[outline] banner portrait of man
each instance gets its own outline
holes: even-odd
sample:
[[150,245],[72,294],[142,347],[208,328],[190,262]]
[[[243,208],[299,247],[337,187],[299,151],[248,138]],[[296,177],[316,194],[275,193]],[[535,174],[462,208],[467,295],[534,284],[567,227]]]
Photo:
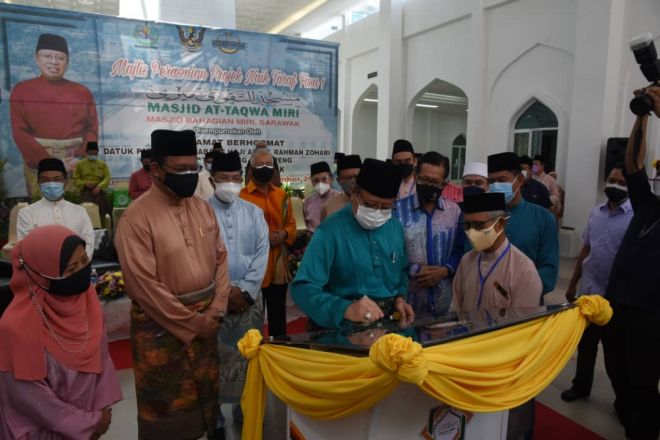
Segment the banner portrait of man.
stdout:
[[24,171],[28,195],[32,195],[37,189],[36,168],[40,160],[51,157],[63,160],[69,173],[75,168],[77,156],[83,153],[86,143],[90,141],[98,142],[99,124],[96,104],[90,90],[84,85],[64,78],[69,64],[69,47],[66,39],[59,35],[43,33],[38,37],[34,60],[41,73],[38,77],[18,82],[12,90],[9,102],[12,136],[24,160]]

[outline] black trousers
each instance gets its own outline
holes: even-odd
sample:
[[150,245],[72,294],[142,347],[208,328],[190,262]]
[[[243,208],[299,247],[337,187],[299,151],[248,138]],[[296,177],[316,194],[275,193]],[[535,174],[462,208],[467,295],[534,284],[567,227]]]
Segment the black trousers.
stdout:
[[603,329],[603,341],[606,369],[614,390],[616,399],[614,405],[618,416],[625,428],[627,436],[634,440],[657,440],[660,432],[660,395],[657,390],[660,379],[660,311],[630,307],[613,303],[614,314],[612,320]]
[[263,298],[267,310],[269,334],[271,336],[279,336],[286,335],[286,295],[288,284],[270,284],[270,285],[262,289]]
[[591,324],[585,329],[578,346],[578,353],[577,358],[576,373],[573,382],[573,389],[579,393],[589,395],[591,391],[594,377],[594,369],[598,351],[598,345],[602,337],[603,327]]

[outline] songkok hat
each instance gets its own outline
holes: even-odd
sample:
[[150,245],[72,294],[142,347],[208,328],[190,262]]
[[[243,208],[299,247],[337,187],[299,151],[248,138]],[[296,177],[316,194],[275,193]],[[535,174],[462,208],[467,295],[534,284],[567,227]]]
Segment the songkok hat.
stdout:
[[145,150],[141,150],[140,157],[142,159],[149,159],[152,157],[152,153],[150,149],[143,149]]
[[176,131],[172,130],[158,129],[151,132],[151,143],[152,153],[154,157],[177,156],[197,156],[197,149],[195,132],[191,130]]
[[241,160],[240,156],[238,152],[234,150],[227,153],[217,152],[213,153],[213,157],[212,172],[221,171],[229,172],[236,171],[241,171],[242,167],[241,164]]
[[506,209],[505,204],[505,197],[503,193],[481,193],[483,194],[465,195],[464,198],[462,208],[465,214],[482,212],[503,211]]
[[515,153],[511,152],[504,152],[488,156],[488,172],[491,173],[501,171],[521,171],[521,162],[519,157]]
[[463,176],[470,175],[475,175],[484,177],[488,179],[488,166],[486,163],[476,162],[467,162],[464,167]]
[[413,146],[410,141],[403,139],[399,139],[394,142],[392,156],[393,156],[398,153],[403,152],[409,152],[414,154],[414,151]]
[[318,162],[311,165],[310,170],[310,175],[313,176],[316,174],[324,172],[331,173],[331,170],[327,162],[321,161],[323,162]]
[[89,150],[98,151],[99,149],[98,142],[90,141],[86,143],[86,151],[91,151]]
[[544,164],[545,161],[544,160],[542,156],[540,155],[535,155],[533,160],[538,161],[542,164]]
[[337,172],[345,169],[358,169],[362,167],[362,163],[360,155],[350,155],[342,157],[338,160],[337,167]]
[[213,143],[213,150],[220,149],[222,150],[223,148],[222,142],[220,141]]
[[39,174],[45,171],[61,171],[66,177],[67,173],[63,161],[59,159],[55,158],[46,158],[41,160],[38,164],[38,174]]
[[69,54],[67,40],[61,36],[47,33],[45,33],[40,35],[37,44],[35,52],[43,49],[59,51],[64,53]]
[[530,156],[524,155],[520,157],[521,161],[521,164],[523,164],[527,165],[531,167],[533,165],[533,161]]
[[210,152],[205,153],[205,158],[204,160],[210,159],[214,157],[214,152],[212,151],[208,151]]
[[335,152],[334,155],[334,161],[337,161],[342,158],[346,156],[345,153],[339,152]]
[[402,179],[401,172],[399,167],[376,159],[365,159],[365,160],[357,177],[356,182],[359,187],[364,190],[375,196],[383,198],[396,198]]

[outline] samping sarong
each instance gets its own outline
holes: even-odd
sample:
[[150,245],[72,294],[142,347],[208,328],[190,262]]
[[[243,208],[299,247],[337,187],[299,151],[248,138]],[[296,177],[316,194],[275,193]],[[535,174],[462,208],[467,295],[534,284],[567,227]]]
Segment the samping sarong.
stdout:
[[[195,338],[189,346],[185,345],[146,314],[137,303],[133,302],[131,312],[131,334],[138,413],[138,426],[139,438],[147,440],[179,440],[198,439],[206,433],[212,435],[216,424],[218,405],[219,379],[219,363],[217,342],[216,338],[203,339]],[[212,301],[215,287],[177,297],[191,310],[200,312],[206,309]]]

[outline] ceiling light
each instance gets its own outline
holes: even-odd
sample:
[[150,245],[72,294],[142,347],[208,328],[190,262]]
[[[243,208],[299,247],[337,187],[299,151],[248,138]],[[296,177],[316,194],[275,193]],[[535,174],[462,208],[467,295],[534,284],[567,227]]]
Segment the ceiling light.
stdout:
[[417,107],[430,108],[438,108],[438,106],[436,105],[420,104],[416,104]]
[[363,100],[366,102],[372,102],[377,103],[378,101],[378,99],[366,98]]
[[279,33],[304,17],[328,1],[326,0],[317,0],[302,8],[292,14],[272,28],[267,32],[275,34]]

